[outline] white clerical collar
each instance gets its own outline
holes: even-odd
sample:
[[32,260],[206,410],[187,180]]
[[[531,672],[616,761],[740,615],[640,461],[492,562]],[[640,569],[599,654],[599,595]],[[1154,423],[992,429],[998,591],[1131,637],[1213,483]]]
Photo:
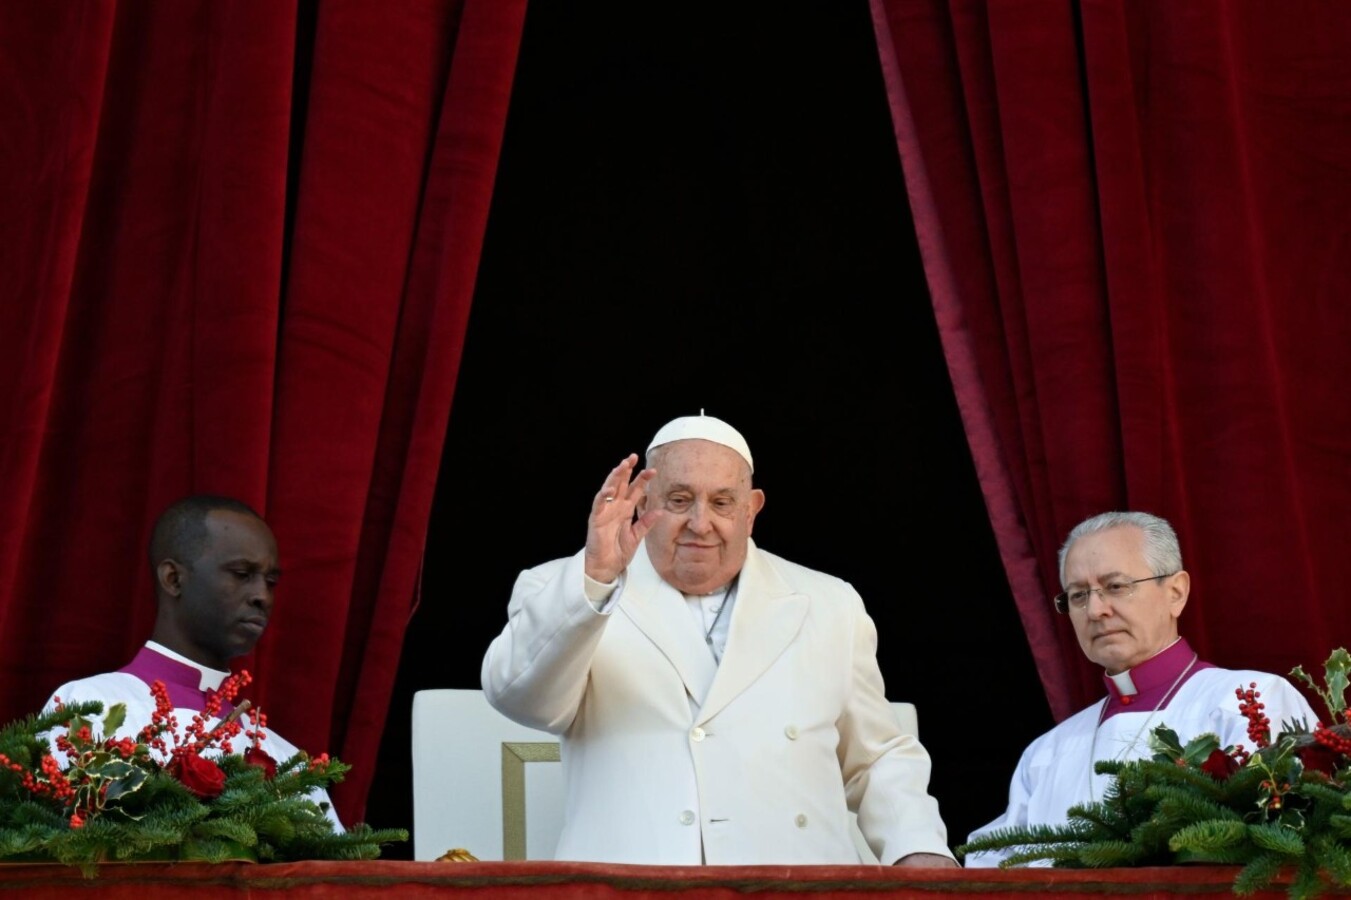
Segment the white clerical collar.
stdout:
[[1120,696],[1132,696],[1139,693],[1131,677],[1129,668],[1117,674],[1105,676],[1114,684],[1117,692]]
[[146,646],[155,652],[195,669],[200,673],[199,691],[218,690],[223,681],[232,674],[227,671],[219,671],[202,665],[152,640],[147,642]]

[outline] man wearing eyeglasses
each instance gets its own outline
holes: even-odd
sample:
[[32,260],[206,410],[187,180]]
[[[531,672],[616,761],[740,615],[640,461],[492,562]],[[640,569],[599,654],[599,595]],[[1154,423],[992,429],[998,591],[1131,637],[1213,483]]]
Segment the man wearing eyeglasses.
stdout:
[[914,734],[904,732],[887,700],[876,658],[876,631],[857,592],[845,582],[763,551],[750,538],[766,497],[754,484],[751,451],[742,435],[720,419],[702,415],[677,418],[659,430],[647,450],[648,469],[631,453],[611,471],[592,501],[585,549],[521,573],[508,608],[508,623],[484,656],[484,694],[495,707],[518,722],[559,734],[568,806],[555,856],[561,859],[668,865],[857,864],[861,856],[850,831],[849,809],[879,862],[914,867],[955,867],[936,801],[926,792],[931,761]]
[[[1235,689],[1255,684],[1275,735],[1283,722],[1302,719],[1311,726],[1317,719],[1304,697],[1285,679],[1265,672],[1222,669],[1202,660],[1178,631],[1178,620],[1189,598],[1190,576],[1183,568],[1178,538],[1167,520],[1145,512],[1104,512],[1074,527],[1058,554],[1062,593],[1053,598],[1057,611],[1069,616],[1086,657],[1103,667],[1107,696],[1039,737],[1023,753],[1012,778],[1005,814],[970,835],[971,840],[1003,827],[1065,824],[1069,807],[1101,799],[1112,778],[1093,772],[1096,761],[1150,757],[1150,731],[1163,723],[1185,739],[1204,733],[1216,733],[1222,747],[1245,744],[1252,750],[1247,719],[1240,713]],[[964,860],[967,867],[995,866],[1011,852],[971,854]]]

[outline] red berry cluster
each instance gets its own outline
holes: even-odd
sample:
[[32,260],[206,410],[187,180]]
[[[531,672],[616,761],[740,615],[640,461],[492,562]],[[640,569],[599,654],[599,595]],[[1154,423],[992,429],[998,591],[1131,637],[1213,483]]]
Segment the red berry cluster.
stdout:
[[18,774],[23,788],[36,796],[47,796],[61,802],[69,804],[76,794],[76,790],[53,756],[45,753],[40,762],[40,772],[35,772],[13,761],[4,754],[0,754],[0,764]]
[[[235,752],[231,741],[242,733],[253,745],[246,755],[254,765],[271,766],[269,777],[275,772],[275,762],[257,747],[266,738],[267,717],[244,700],[222,719],[220,712],[253,680],[247,670],[228,677],[216,691],[208,692],[204,706],[181,734],[166,684],[158,680],[149,687],[156,706],[149,723],[133,737],[96,737],[92,726],[76,718],[71,728],[53,737],[54,748],[68,760],[64,767],[50,754],[43,755],[39,766],[31,768],[0,754],[0,766],[17,774],[24,789],[35,796],[47,797],[68,809],[70,828],[80,828],[105,808],[110,784],[102,781],[101,767],[109,755],[140,765],[153,765],[152,750],[164,761],[163,765],[199,796],[215,797],[223,786],[224,774],[215,763],[202,757],[203,751]],[[326,768],[331,761],[326,753],[309,761],[312,769]],[[59,697],[52,700],[57,710],[65,708]],[[191,779],[181,774],[190,769]]]
[[166,731],[175,735],[178,723],[173,713],[174,708],[168,694],[168,689],[162,681],[157,680],[149,686],[157,708],[152,714],[151,722],[142,729],[139,736],[141,742],[165,754],[169,752],[163,736]]
[[1312,733],[1314,740],[1318,743],[1337,753],[1351,755],[1351,737],[1333,730],[1318,723]]
[[156,704],[151,723],[142,730],[139,739],[169,758],[170,765],[188,755],[200,755],[208,749],[216,748],[227,754],[234,752],[233,739],[242,733],[256,745],[264,739],[265,716],[256,710],[251,714],[256,728],[246,730],[238,719],[251,707],[246,700],[230,714],[208,729],[207,723],[220,717],[221,709],[226,702],[233,702],[241,690],[253,681],[250,673],[245,670],[227,677],[218,690],[208,691],[203,709],[193,716],[180,738],[177,722],[166,686],[158,680],[150,686]]
[[256,728],[245,730],[245,736],[250,739],[255,747],[261,744],[266,738],[265,729],[267,725],[267,715],[260,710],[255,710],[251,718]]
[[[249,709],[249,703],[243,703],[232,713],[208,729],[206,723],[210,720],[219,718],[223,703],[233,701],[240,691],[252,681],[251,675],[245,669],[226,678],[219,689],[207,692],[207,698],[203,709],[195,715],[185,731],[188,742],[175,747],[171,754],[176,759],[190,753],[198,755],[216,744],[223,753],[234,753],[232,740],[245,730],[239,721],[240,716]],[[174,738],[177,744],[177,734]]]
[[1265,705],[1259,701],[1261,694],[1256,689],[1256,682],[1251,682],[1248,689],[1237,688],[1235,692],[1239,703],[1239,712],[1249,720],[1247,732],[1259,750],[1268,746],[1270,742],[1270,720],[1263,712]]

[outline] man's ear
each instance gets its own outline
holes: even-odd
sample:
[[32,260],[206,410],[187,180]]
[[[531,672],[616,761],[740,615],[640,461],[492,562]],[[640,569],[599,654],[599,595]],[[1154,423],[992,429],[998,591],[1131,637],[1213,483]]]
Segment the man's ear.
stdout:
[[156,569],[157,583],[160,591],[167,595],[175,597],[180,596],[182,591],[183,569],[174,559],[165,559],[160,562]]
[[1179,570],[1169,581],[1167,596],[1171,613],[1174,620],[1180,617],[1188,599],[1190,586],[1190,575],[1184,570]]
[[750,509],[748,519],[748,534],[752,532],[755,518],[765,505],[765,495],[763,490],[759,489],[752,489],[750,496]]

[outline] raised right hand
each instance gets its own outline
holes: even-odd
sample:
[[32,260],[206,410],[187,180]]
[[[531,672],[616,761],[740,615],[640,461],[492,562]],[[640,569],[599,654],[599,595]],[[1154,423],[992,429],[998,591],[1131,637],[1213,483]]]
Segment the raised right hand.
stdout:
[[660,509],[650,509],[635,519],[635,513],[647,485],[656,475],[656,470],[650,468],[639,471],[630,481],[630,476],[638,462],[637,454],[630,454],[613,469],[594,498],[588,524],[584,562],[586,574],[592,579],[604,583],[612,582],[625,570],[635,554],[638,546],[652,526],[665,512]]

